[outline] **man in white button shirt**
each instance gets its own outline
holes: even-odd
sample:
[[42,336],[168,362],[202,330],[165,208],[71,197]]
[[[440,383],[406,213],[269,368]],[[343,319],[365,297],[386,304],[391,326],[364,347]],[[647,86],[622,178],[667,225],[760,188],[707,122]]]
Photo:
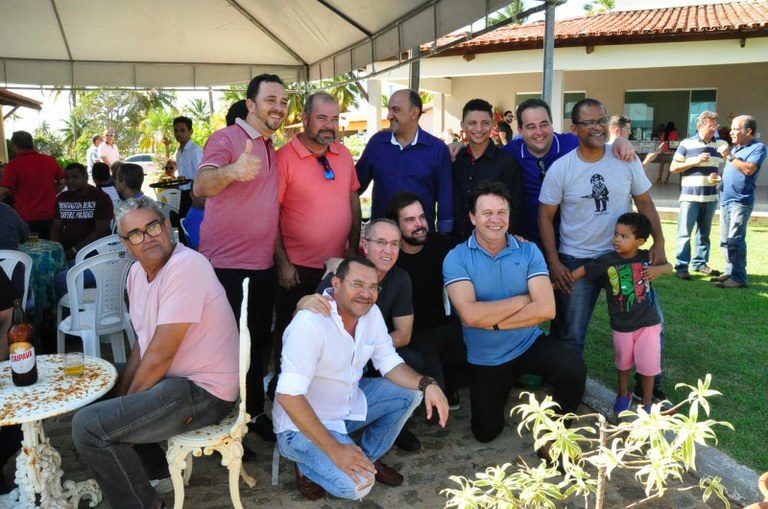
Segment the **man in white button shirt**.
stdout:
[[[428,419],[432,417],[433,406],[438,410],[440,425],[444,427],[448,417],[447,399],[433,378],[423,376],[407,366],[396,353],[383,318],[375,304],[378,294],[378,276],[374,263],[362,257],[351,257],[341,263],[332,281],[334,298],[330,318],[304,309],[298,312],[284,333],[280,376],[273,413],[274,425],[281,454],[297,463],[296,472],[298,488],[306,497],[314,500],[322,497],[326,491],[340,498],[361,499],[370,491],[375,480],[394,487],[402,483],[402,476],[379,460],[391,447],[405,422],[424,397]],[[370,358],[383,378],[362,378],[363,368]],[[362,429],[359,446],[348,435]]]

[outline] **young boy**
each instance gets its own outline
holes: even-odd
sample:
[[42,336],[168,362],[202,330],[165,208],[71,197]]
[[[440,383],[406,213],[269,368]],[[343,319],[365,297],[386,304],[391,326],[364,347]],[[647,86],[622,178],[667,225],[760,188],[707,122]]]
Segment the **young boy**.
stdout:
[[652,403],[654,376],[661,372],[660,349],[661,322],[653,303],[655,295],[650,283],[661,274],[672,274],[672,264],[648,266],[648,251],[639,249],[647,240],[651,232],[651,224],[647,217],[638,213],[626,213],[619,217],[616,225],[613,244],[614,250],[585,265],[574,270],[572,276],[574,280],[584,277],[597,280],[602,279],[605,287],[616,355],[616,365],[619,372],[619,392],[613,409],[616,414],[629,409],[632,397],[628,387],[631,369],[633,365],[641,376],[643,392],[642,404],[648,412]]

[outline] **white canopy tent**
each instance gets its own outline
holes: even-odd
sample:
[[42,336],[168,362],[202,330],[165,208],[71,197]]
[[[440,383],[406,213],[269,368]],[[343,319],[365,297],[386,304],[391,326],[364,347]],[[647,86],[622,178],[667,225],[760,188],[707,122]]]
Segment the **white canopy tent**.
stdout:
[[333,77],[378,61],[400,57],[407,51],[480,19],[508,4],[507,0],[127,0],[0,0],[0,85],[12,88],[14,84],[71,87],[204,88],[245,82],[258,73],[273,72],[289,82]]

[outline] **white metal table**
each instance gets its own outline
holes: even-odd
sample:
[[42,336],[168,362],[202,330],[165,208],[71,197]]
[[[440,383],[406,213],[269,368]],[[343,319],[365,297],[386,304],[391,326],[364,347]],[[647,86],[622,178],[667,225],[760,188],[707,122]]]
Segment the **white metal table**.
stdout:
[[42,424],[44,419],[76,410],[96,400],[108,392],[114,386],[117,376],[116,368],[106,360],[89,356],[85,356],[85,370],[83,376],[66,376],[62,370],[63,355],[56,354],[37,356],[38,382],[26,387],[16,387],[12,382],[9,361],[0,362],[0,426],[21,424],[23,435],[22,448],[17,458],[15,482],[19,487],[6,496],[0,497],[0,507],[27,508],[36,508],[36,497],[39,493],[39,507],[46,509],[61,509],[76,508],[83,497],[89,497],[92,508],[102,501],[102,494],[95,480],[90,479],[82,482],[66,481],[62,484],[61,458],[44,433]]

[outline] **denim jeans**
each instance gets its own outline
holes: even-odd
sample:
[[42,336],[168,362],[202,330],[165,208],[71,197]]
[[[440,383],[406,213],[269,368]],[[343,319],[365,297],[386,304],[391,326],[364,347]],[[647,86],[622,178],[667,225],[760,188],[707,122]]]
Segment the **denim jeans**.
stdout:
[[[556,317],[552,320],[551,335],[556,339],[569,343],[578,350],[582,358],[587,331],[594,308],[602,287],[600,281],[593,281],[587,278],[582,278],[574,282],[574,286],[570,294],[555,290],[556,310]],[[593,259],[576,258],[569,255],[559,254],[560,261],[571,271],[591,261]]]
[[[363,430],[358,444],[369,459],[374,462],[384,455],[392,446],[406,421],[422,400],[422,393],[401,387],[384,378],[361,378],[359,386],[367,398],[367,413],[365,421],[346,421],[347,433]],[[356,500],[361,499],[370,492],[371,486],[360,491],[350,476],[338,467],[327,454],[323,451],[303,433],[298,431],[284,431],[277,434],[277,441],[280,452],[283,456],[297,463],[299,470],[302,474],[323,487],[328,492],[337,497]],[[352,438],[347,434],[329,431],[341,444],[354,444]]]
[[95,403],[78,411],[72,421],[72,434],[73,442],[84,461],[88,464],[104,495],[111,507],[117,509],[154,508],[159,500],[154,490],[150,485],[148,476],[133,445],[159,442],[180,433],[200,428],[220,421],[233,407],[234,403],[221,400],[184,378],[165,378],[148,390]]
[[748,223],[754,206],[753,204],[747,205],[739,203],[726,203],[721,205],[721,244],[726,262],[725,274],[729,274],[736,283],[747,284],[747,274],[746,270],[747,260],[747,253],[746,236]]
[[[678,224],[675,272],[688,272],[688,265],[692,264],[694,270],[699,270],[707,266],[709,260],[711,224],[717,207],[717,202],[691,202],[681,201]],[[697,230],[695,241],[694,257],[691,261],[691,235],[695,223]]]

